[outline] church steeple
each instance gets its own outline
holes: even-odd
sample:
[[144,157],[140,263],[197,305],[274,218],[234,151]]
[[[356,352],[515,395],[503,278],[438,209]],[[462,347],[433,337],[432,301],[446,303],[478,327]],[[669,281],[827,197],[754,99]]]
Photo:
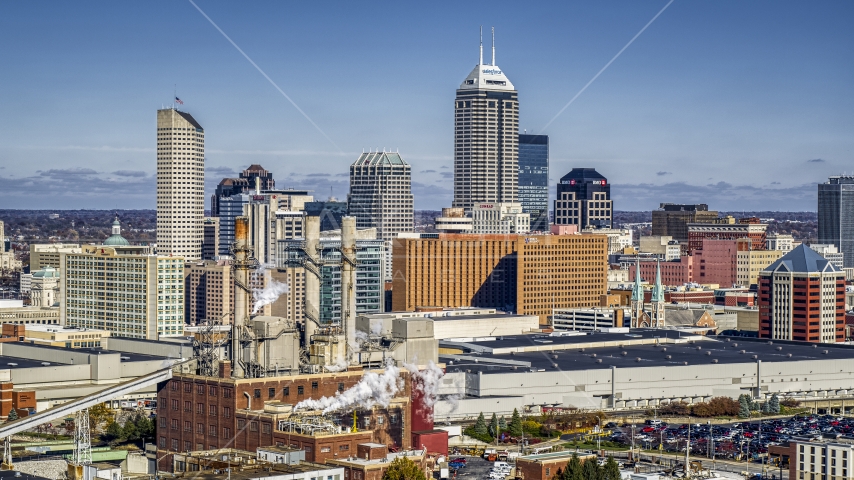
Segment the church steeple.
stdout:
[[656,279],[651,293],[652,315],[652,320],[651,325],[655,328],[665,328],[665,307],[664,288],[661,279],[660,260],[658,260],[656,267]]
[[641,283],[639,256],[636,259],[636,276],[632,292],[631,301],[632,327],[636,328],[640,327],[644,314],[644,290]]

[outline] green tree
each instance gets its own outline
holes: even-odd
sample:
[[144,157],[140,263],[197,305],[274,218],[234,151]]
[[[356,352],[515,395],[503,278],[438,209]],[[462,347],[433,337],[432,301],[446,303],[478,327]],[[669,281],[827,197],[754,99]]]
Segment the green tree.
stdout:
[[389,466],[383,475],[383,480],[427,480],[424,471],[413,461],[405,457],[401,456],[394,459]]
[[517,437],[521,436],[523,432],[521,416],[515,407],[508,427],[509,432],[511,436]]
[[138,440],[140,438],[138,430],[134,422],[129,418],[125,423],[122,430],[122,434],[121,438],[125,440],[132,441]]
[[508,425],[506,420],[504,416],[503,416],[499,418],[498,428],[499,426],[499,432],[503,432],[507,430],[508,429]]
[[762,404],[760,409],[761,413],[766,414],[770,413],[769,409],[770,405],[768,401],[767,401],[763,403]]
[[589,458],[583,462],[582,467],[582,475],[585,480],[600,480],[601,473],[601,469],[596,458]]
[[573,454],[564,472],[564,480],[584,480],[583,471],[583,467],[581,462],[577,454]]
[[563,480],[563,470],[560,468],[558,468],[558,469],[552,478],[552,480]]
[[488,429],[483,413],[481,412],[478,417],[475,423],[473,428],[475,433],[479,435],[485,436],[489,435]]
[[9,413],[7,417],[7,421],[10,421],[17,420],[19,417],[15,409],[13,408],[12,408]]
[[769,406],[769,412],[776,414],[780,413],[780,401],[777,393],[773,394],[768,402]]
[[602,470],[602,480],[621,480],[621,475],[618,463],[614,459],[612,456],[609,456]]
[[488,426],[488,432],[491,436],[496,437],[497,437],[499,433],[498,428],[498,423],[497,414],[493,413]]
[[750,417],[750,413],[751,401],[749,396],[745,394],[739,395],[739,409],[738,416],[741,418],[746,418]]
[[122,428],[117,422],[113,421],[108,423],[104,436],[107,441],[120,441],[122,438],[123,432]]

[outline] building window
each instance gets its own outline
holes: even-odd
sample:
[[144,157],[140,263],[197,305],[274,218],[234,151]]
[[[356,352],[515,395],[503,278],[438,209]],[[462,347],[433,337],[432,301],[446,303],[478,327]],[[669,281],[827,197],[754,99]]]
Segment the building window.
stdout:
[[275,388],[268,388],[268,397],[270,398],[274,398],[275,396]]
[[287,397],[288,395],[289,397],[289,387],[284,387],[283,390],[283,396]]
[[217,387],[215,386],[210,386],[209,390],[209,394],[212,396],[216,396],[217,394]]
[[184,383],[184,392],[187,393],[191,393],[192,391],[192,384],[190,383]]
[[396,414],[389,414],[389,421],[391,425],[396,425],[398,422],[398,415]]
[[349,444],[343,444],[339,446],[339,451],[349,451]]
[[185,401],[184,404],[184,411],[189,412],[192,410],[191,403],[190,401]]
[[320,453],[330,453],[331,451],[331,447],[329,446],[321,446],[320,451]]
[[185,441],[184,444],[184,450],[186,451],[190,451],[191,449],[191,442],[187,441]]
[[202,395],[204,395],[206,390],[204,385],[197,385],[197,394]]
[[218,430],[216,425],[210,425],[209,428],[209,436],[214,437],[218,436],[217,435],[217,430]]
[[198,414],[204,414],[205,409],[204,408],[204,404],[200,403],[197,403],[197,407],[196,412]]
[[160,417],[159,426],[162,428],[166,428],[166,418],[164,417]]
[[261,398],[261,390],[259,389],[254,389],[254,398]]
[[177,399],[173,399],[171,403],[172,403],[172,410],[173,410],[177,411],[179,408],[179,404]]
[[254,431],[252,432],[258,431],[258,423],[255,421],[251,421],[250,424],[250,431]]
[[224,418],[230,418],[231,414],[231,408],[229,407],[224,407],[223,410],[223,414]]
[[[191,422],[189,421],[185,421],[184,424],[184,431],[189,432],[193,431],[192,430]],[[188,448],[189,450],[189,447]]]
[[231,438],[231,432],[230,428],[226,427],[224,427],[223,430],[223,434],[224,438],[229,439]]
[[178,440],[173,438],[171,441],[171,443],[172,449],[177,451],[178,449],[179,442]]
[[230,388],[223,388],[223,397],[226,398],[231,398],[232,396],[232,389]]
[[209,415],[214,416],[218,415],[217,414],[217,406],[215,405],[209,405]]
[[166,438],[167,437],[161,436],[159,440],[159,444],[160,448],[166,448]]
[[238,419],[238,423],[237,425],[238,429],[241,429],[245,427],[245,420],[243,419]]
[[204,434],[204,425],[201,423],[197,423],[197,433],[200,434]]
[[271,424],[269,423],[262,423],[262,433],[266,433],[267,434],[271,433]]
[[174,430],[178,430],[178,420],[176,419],[171,419],[171,429]]
[[297,394],[300,395],[304,395],[304,386],[301,385],[297,387]]
[[345,388],[345,387],[343,382],[339,382],[338,385],[338,390],[339,392],[343,392]]

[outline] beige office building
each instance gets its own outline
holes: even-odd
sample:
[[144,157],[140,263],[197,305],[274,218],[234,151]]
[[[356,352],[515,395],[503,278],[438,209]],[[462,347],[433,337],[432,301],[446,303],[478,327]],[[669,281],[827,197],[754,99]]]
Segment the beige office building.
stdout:
[[120,255],[114,248],[107,246],[84,246],[81,254],[65,254],[61,282],[61,287],[65,300],[61,305],[61,324],[69,326],[111,331],[111,335],[136,338],[155,339],[164,336],[183,336],[184,316],[184,258],[159,255]]
[[61,269],[62,263],[61,258],[61,254],[68,253],[81,253],[83,248],[78,244],[31,244],[29,248],[30,250],[30,271],[34,272],[43,268],[49,266],[59,269],[61,276]]
[[156,234],[158,255],[180,257],[192,260],[200,259],[202,255],[204,206],[204,131],[200,124],[188,113],[172,108],[157,111],[157,217]]
[[100,348],[104,339],[110,336],[110,332],[102,330],[85,329],[69,327],[45,325],[27,325],[25,328],[25,342],[40,345],[70,348]]

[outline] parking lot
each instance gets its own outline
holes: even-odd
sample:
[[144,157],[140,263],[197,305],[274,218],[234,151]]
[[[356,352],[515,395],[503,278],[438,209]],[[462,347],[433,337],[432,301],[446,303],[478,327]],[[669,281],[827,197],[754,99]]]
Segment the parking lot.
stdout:
[[[466,466],[457,470],[456,479],[477,480],[487,479],[489,476],[489,472],[492,467],[494,462],[488,461],[480,457],[475,456],[457,455],[451,455],[450,459],[461,458],[466,458]],[[450,472],[451,479],[455,477],[452,469]]]
[[661,450],[665,452],[685,452],[686,446],[690,444],[691,453],[696,456],[713,457],[723,460],[747,460],[746,455],[756,462],[766,456],[769,446],[784,444],[793,436],[812,438],[845,438],[854,440],[854,418],[850,418],[827,415],[800,415],[788,418],[768,420],[752,420],[721,425],[709,425],[705,423],[675,424],[643,424],[616,426],[612,429],[613,435],[607,439],[630,446],[634,437],[634,447],[646,450]]

